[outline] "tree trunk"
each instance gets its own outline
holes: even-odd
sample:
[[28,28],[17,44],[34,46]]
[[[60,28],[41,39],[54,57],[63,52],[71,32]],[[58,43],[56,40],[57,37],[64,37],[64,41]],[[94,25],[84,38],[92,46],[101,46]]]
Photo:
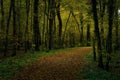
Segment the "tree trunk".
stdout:
[[64,33],[63,34],[62,45],[64,45],[65,37],[67,29],[67,27],[70,17],[72,13],[71,11],[70,11],[67,21],[65,25]]
[[115,44],[114,48],[116,51],[119,47],[119,20],[118,9],[118,5],[116,0],[116,4],[115,15],[115,19],[114,17],[115,21],[115,33],[116,37],[115,40]]
[[55,11],[55,0],[48,0],[49,10],[49,50],[53,49],[52,48],[53,42],[53,29],[54,25]]
[[29,31],[28,27],[29,21],[28,22],[29,18],[30,5],[30,0],[26,0],[26,22],[25,35],[25,51],[26,53],[29,48],[30,48],[29,43],[29,36],[28,29]]
[[34,13],[33,17],[34,15],[33,24],[33,30],[34,36],[32,37],[34,37],[35,51],[39,51],[40,49],[39,50],[41,40],[40,39],[40,34],[39,25],[38,16],[38,12],[39,0],[34,0]]
[[61,0],[58,0],[57,11],[57,15],[59,23],[59,35],[58,33],[59,39],[59,46],[61,49],[62,45],[62,41],[61,43],[62,39],[62,21],[60,11],[60,4]]
[[46,0],[44,2],[44,15],[43,20],[44,22],[43,23],[42,34],[41,38],[42,36],[42,43],[41,43],[43,50],[45,46],[46,48],[46,34],[47,32],[46,27],[47,27],[46,23],[47,25],[46,20],[46,16],[47,4]]
[[83,34],[84,36],[83,32],[84,34],[83,29],[83,15],[84,14],[80,13],[80,17],[81,29],[80,39],[80,43],[83,47],[84,43],[83,41],[84,39],[84,38]]
[[17,20],[18,32],[17,30],[18,34],[17,37],[18,35],[18,43],[17,50],[20,50],[22,39],[22,30],[21,25],[22,27],[21,22],[22,21],[21,14],[21,0],[19,0],[17,3],[17,7],[18,5],[17,9],[17,13],[16,18],[17,16]]
[[4,54],[4,58],[7,54],[8,48],[8,38],[9,28],[11,16],[13,6],[12,5],[12,0],[11,0],[9,10],[9,15],[7,21],[6,33],[5,38],[5,45]]
[[1,18],[2,18],[1,21],[1,29],[4,33],[5,29],[5,25],[4,21],[5,23],[4,15],[5,11],[4,13],[4,4],[3,0],[1,0],[1,15],[2,13]]
[[16,23],[16,9],[15,0],[11,0],[12,2],[12,4],[13,8],[12,6],[13,10],[13,52],[12,56],[15,56],[16,54],[17,42],[17,34],[16,30],[17,32],[16,28],[17,30],[16,26],[17,28]]
[[[108,22],[109,20],[108,24],[109,26],[108,31],[107,40],[106,45],[107,43],[106,50],[107,48],[107,53],[110,54],[112,53],[112,34],[113,24],[114,10],[114,0],[109,0],[108,3]],[[111,58],[110,56],[107,56],[106,68],[107,72],[109,69],[109,65]]]
[[100,68],[104,68],[103,63],[102,54],[101,50],[102,52],[101,44],[101,40],[99,30],[98,21],[97,10],[96,6],[97,4],[96,0],[92,0],[92,6],[93,14],[94,24],[95,32],[95,36],[97,40],[97,44],[98,56],[98,65]]
[[101,32],[100,30],[101,36],[101,42],[102,50],[105,49],[105,45],[104,34],[104,18],[106,6],[106,0],[99,0],[100,12],[100,24]]
[[95,44],[96,42],[94,37],[93,39],[93,46],[92,44],[93,48],[93,60],[96,61],[96,49]]
[[87,46],[90,46],[90,24],[88,24],[87,27]]

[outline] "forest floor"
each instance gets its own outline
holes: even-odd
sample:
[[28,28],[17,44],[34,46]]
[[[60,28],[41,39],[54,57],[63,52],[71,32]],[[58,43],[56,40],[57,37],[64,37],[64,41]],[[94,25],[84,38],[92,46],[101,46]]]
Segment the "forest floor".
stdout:
[[[86,53],[87,54],[89,54],[92,50],[92,48],[90,47],[85,47],[81,48],[78,48],[72,49],[68,51],[64,51],[58,54],[53,55],[49,56],[46,56],[41,58],[37,61],[31,65],[28,66],[21,70],[19,74],[14,77],[14,80],[77,80],[78,78],[78,76],[79,72],[85,70],[85,64],[87,64],[87,60],[85,60]],[[83,77],[79,75],[79,79],[81,80],[82,78]]]
[[32,53],[29,52],[25,54],[21,54],[14,57],[9,58],[4,60],[0,62],[0,80],[120,80],[120,65],[119,60],[120,62],[120,55],[118,51],[117,53],[119,54],[113,58],[111,62],[111,70],[108,72],[98,67],[96,62],[93,61],[92,47],[78,47],[76,48],[71,48],[56,50],[52,50],[48,52],[36,52]]
[[[90,47],[83,47],[81,48],[75,48],[65,51],[63,51],[54,55],[50,55],[42,57],[34,63],[33,64],[26,67],[21,70],[19,74],[18,74],[12,79],[15,80],[120,80],[120,75],[117,75],[113,72],[108,72],[104,70],[97,67],[96,63],[91,60],[92,56],[91,51],[92,53],[92,48]],[[119,69],[120,69],[120,68],[116,68]]]

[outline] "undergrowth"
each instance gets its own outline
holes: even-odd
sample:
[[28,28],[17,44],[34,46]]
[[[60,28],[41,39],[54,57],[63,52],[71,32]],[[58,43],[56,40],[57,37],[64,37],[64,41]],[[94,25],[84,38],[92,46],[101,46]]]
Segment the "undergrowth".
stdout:
[[52,50],[48,52],[43,51],[45,52],[36,52],[32,53],[30,52],[23,54],[23,53],[20,55],[14,57],[10,57],[1,61],[0,64],[0,80],[11,80],[12,77],[20,71],[20,69],[21,69],[26,66],[31,64],[37,60],[41,57],[51,55],[53,55],[65,50],[69,50],[69,48],[65,48],[67,49]]
[[[85,59],[88,61],[87,63],[85,66],[87,68],[84,70],[83,71],[80,71],[80,73],[79,74],[82,74],[83,77],[83,80],[120,80],[120,76],[111,72],[108,72],[108,71],[102,69],[97,66],[97,63],[93,61],[93,56],[92,56],[92,53],[86,56]],[[81,79],[79,78],[79,79]],[[80,76],[79,76],[80,77]]]

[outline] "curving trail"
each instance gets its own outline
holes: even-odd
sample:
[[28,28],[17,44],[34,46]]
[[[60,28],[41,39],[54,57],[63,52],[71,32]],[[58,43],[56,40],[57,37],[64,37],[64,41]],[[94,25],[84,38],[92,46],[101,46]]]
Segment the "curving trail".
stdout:
[[[85,55],[89,54],[92,50],[92,48],[90,47],[85,47],[81,48],[75,48],[68,51],[64,51],[60,53],[55,55],[47,56],[41,58],[36,62],[31,65],[27,66],[26,68],[22,69],[20,73],[15,76],[13,80],[77,80],[77,75],[79,74],[80,70],[84,70],[85,69],[85,65],[87,62],[84,57]],[[82,79],[82,75],[81,78],[80,80]]]

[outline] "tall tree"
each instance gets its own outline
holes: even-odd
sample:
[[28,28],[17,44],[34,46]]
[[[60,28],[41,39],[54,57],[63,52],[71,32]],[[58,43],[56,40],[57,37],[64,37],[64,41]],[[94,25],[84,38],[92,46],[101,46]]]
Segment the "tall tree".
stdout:
[[29,18],[30,6],[30,0],[26,0],[26,22],[25,35],[25,52],[27,52],[27,50],[28,50],[30,46],[29,45],[29,35],[28,31],[29,33],[28,29],[29,23]]
[[95,36],[97,40],[97,44],[98,56],[98,66],[102,68],[105,67],[103,65],[102,52],[101,53],[102,50],[101,45],[101,41],[99,29],[98,20],[97,10],[96,5],[97,7],[97,1],[95,0],[91,0],[92,4],[93,15],[94,23],[95,32]]
[[39,5],[39,0],[34,0],[34,13],[33,17],[34,15],[33,24],[33,29],[34,37],[33,35],[34,39],[35,49],[37,51],[41,50],[39,48],[41,43],[40,32],[39,26],[38,15],[38,11],[39,7],[38,9]]
[[115,49],[118,49],[119,47],[119,21],[118,8],[119,10],[118,4],[118,0],[117,0],[115,6],[116,7],[115,10],[115,19],[114,17],[115,25],[115,32],[116,36],[115,43]]
[[100,20],[100,29],[101,41],[102,44],[101,45],[103,50],[105,48],[105,44],[104,35],[104,18],[106,6],[106,0],[98,0],[99,2],[99,8]]
[[62,21],[60,12],[60,8],[61,0],[58,0],[57,4],[58,2],[57,7],[57,15],[59,23],[59,36],[58,34],[59,38],[59,45],[61,48],[62,42],[61,43],[62,39]]
[[47,6],[47,2],[48,1],[44,0],[44,9],[43,22],[42,34],[41,38],[42,36],[42,43],[41,41],[42,48],[44,48],[47,41],[45,40],[46,36],[46,31],[47,33],[46,26],[47,23],[46,22],[47,19],[46,18]]
[[96,61],[96,48],[95,44],[96,42],[95,37],[91,38],[93,39],[93,45],[92,43],[93,51],[93,60]]
[[[112,52],[112,36],[113,22],[114,12],[114,8],[115,0],[109,0],[108,3],[108,24],[109,28],[108,26],[108,32],[106,45],[108,46],[106,46],[107,52],[107,53],[111,54]],[[106,69],[107,70],[109,70],[109,65],[111,58],[110,56],[107,56]]]
[[80,13],[80,19],[81,29],[80,40],[80,44],[83,45],[84,35],[83,37],[84,33],[83,30],[84,32],[83,28],[84,30],[83,21],[83,15],[84,14]]
[[18,35],[17,34],[18,38],[18,43],[17,50],[20,50],[20,48],[22,40],[22,26],[21,28],[22,24],[21,25],[22,21],[22,13],[21,15],[22,9],[21,10],[22,6],[22,2],[23,1],[19,0],[16,2],[16,14],[17,22],[16,23],[17,27],[17,31]]
[[49,50],[53,49],[52,48],[53,42],[53,30],[55,17],[55,0],[48,0],[49,14]]
[[1,19],[2,17],[1,22],[1,29],[4,33],[5,29],[5,21],[4,14],[5,16],[4,8],[4,4],[3,0],[1,0],[1,15],[2,13]]
[[17,36],[17,32],[16,19],[17,21],[16,16],[16,9],[15,0],[11,0],[12,2],[12,4],[13,8],[12,6],[13,12],[13,52],[12,56],[15,56],[16,55],[17,43],[17,38],[18,40]]
[[90,46],[90,24],[88,24],[87,27],[87,46]]
[[66,34],[68,25],[68,23],[70,19],[72,12],[71,10],[67,19],[67,21],[65,25],[65,28],[63,34],[62,44],[64,44]]
[[12,5],[12,0],[10,1],[9,14],[7,21],[6,31],[5,36],[5,43],[4,54],[4,58],[7,54],[8,48],[8,36],[9,30],[10,22],[12,11],[13,5],[12,7],[13,3]]

